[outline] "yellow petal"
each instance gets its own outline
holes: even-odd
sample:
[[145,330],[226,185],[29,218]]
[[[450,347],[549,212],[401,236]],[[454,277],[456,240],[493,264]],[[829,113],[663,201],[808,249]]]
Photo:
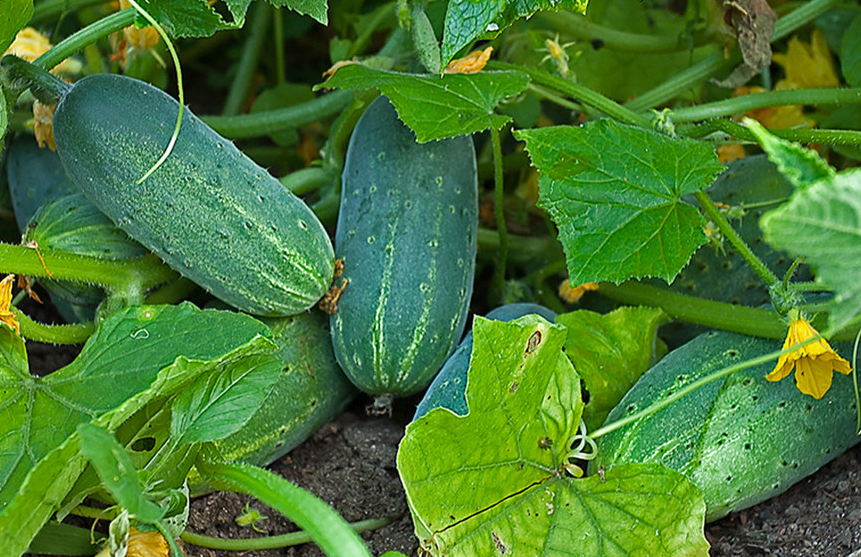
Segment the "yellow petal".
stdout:
[[833,59],[827,45],[827,41],[819,30],[813,30],[810,43],[803,42],[796,35],[790,39],[786,54],[775,53],[771,59],[783,67],[786,77],[777,84],[776,88],[802,89],[824,87],[837,87],[839,83]]
[[797,387],[803,394],[807,394],[817,399],[821,399],[831,386],[833,374],[831,366],[826,362],[815,359],[801,359],[796,364],[795,378]]
[[466,56],[450,61],[444,71],[445,74],[468,73],[476,73],[482,70],[490,58],[493,48],[489,47],[483,50],[477,50],[472,52]]
[[5,323],[15,330],[16,334],[20,335],[20,328],[15,316],[18,313],[11,311],[12,289],[15,275],[7,275],[0,283],[0,322]]
[[129,532],[127,557],[169,557],[170,553],[170,549],[166,540],[159,532],[153,531],[142,532],[132,527]]
[[794,366],[794,361],[790,361],[787,354],[780,357],[776,366],[770,373],[766,375],[766,379],[771,382],[777,382],[788,376]]

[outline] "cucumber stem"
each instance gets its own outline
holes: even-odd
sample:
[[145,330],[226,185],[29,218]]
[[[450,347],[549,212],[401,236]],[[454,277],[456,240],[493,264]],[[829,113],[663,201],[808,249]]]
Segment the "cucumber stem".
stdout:
[[[184,531],[180,536],[181,540],[190,544],[211,549],[237,551],[247,551],[273,549],[312,542],[312,538],[303,531],[265,537],[242,539],[234,539],[220,538]],[[383,517],[350,523],[349,526],[358,533],[383,527],[395,521],[398,517]]]
[[249,33],[237,66],[237,70],[228,93],[222,113],[226,116],[233,116],[242,112],[250,91],[251,84],[258,65],[271,20],[272,9],[268,3],[257,2],[253,5],[251,14],[249,18]]
[[95,328],[93,322],[56,325],[50,325],[36,322],[20,310],[15,316],[20,326],[21,336],[26,339],[38,342],[56,344],[80,344],[86,341],[92,334]]
[[780,284],[780,280],[752,251],[725,218],[705,192],[697,191],[694,195],[703,210],[737,252],[748,264],[766,285],[770,289]]
[[[861,145],[861,131],[855,130],[831,129],[769,129],[769,133],[781,138],[802,143],[821,143],[851,145]],[[747,128],[727,119],[717,118],[698,124],[682,124],[676,127],[677,134],[693,138],[701,138],[720,130],[733,137],[746,141],[755,142],[756,138]]]
[[315,191],[321,187],[332,184],[337,177],[337,173],[331,171],[325,167],[315,167],[305,168],[289,173],[278,180],[293,193],[298,196],[304,195]]
[[743,95],[714,102],[679,109],[672,112],[672,119],[676,124],[731,115],[765,107],[789,105],[830,105],[861,104],[861,88],[821,88],[815,89],[781,90]]
[[68,57],[96,41],[124,28],[134,23],[135,17],[135,11],[132,7],[109,15],[81,29],[54,46],[33,62],[36,66],[48,69],[52,68]]
[[13,55],[6,55],[0,61],[0,65],[8,77],[8,84],[20,94],[22,90],[29,87],[34,96],[47,105],[56,104],[70,89],[71,85],[58,78],[48,71],[37,65],[26,61]]
[[204,122],[226,138],[237,139],[261,136],[285,129],[297,128],[328,117],[338,113],[349,104],[353,96],[352,92],[345,90],[332,92],[305,102],[285,108],[262,112],[232,116],[201,116],[200,120]]
[[683,34],[673,35],[659,35],[641,34],[622,31],[595,23],[585,16],[571,12],[559,11],[541,12],[537,14],[538,18],[569,35],[575,40],[589,42],[596,40],[601,41],[601,47],[622,52],[649,53],[662,53],[683,50],[687,49],[687,36]]

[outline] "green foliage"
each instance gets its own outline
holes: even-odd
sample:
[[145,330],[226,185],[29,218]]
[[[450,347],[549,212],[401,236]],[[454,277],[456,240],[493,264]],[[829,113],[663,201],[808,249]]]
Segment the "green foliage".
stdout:
[[[25,26],[32,16],[34,8],[34,4],[33,0],[0,0],[0,53],[3,53],[13,41],[18,31]],[[3,124],[1,129],[6,130],[5,119],[0,121]]]
[[517,71],[482,72],[477,74],[427,75],[415,75],[375,69],[361,65],[349,65],[341,68],[325,83],[325,87],[352,89],[377,88],[392,101],[399,116],[416,134],[418,141],[422,143],[432,140],[474,133],[490,128],[498,129],[511,120],[508,116],[494,113],[494,109],[502,100],[519,94],[529,85],[527,74]]
[[442,48],[442,64],[446,64],[463,48],[476,40],[492,38],[520,18],[527,18],[541,10],[570,10],[575,12],[584,13],[588,4],[588,0],[504,0],[500,1],[486,0],[477,1],[469,0],[450,0],[446,14]]
[[858,15],[852,22],[846,30],[843,35],[840,48],[840,57],[843,76],[847,83],[853,87],[861,87],[861,15]]
[[588,555],[611,555],[610,545],[622,552],[642,551],[650,555],[706,554],[707,544],[700,534],[704,506],[695,488],[680,475],[662,467],[631,467],[605,476],[576,480],[567,475],[568,451],[576,432],[583,407],[578,374],[562,351],[567,332],[534,314],[509,323],[476,319],[467,397],[470,414],[460,417],[443,408],[436,408],[409,425],[398,455],[398,466],[422,547],[433,555],[468,556],[504,552],[564,556],[575,546]]
[[799,144],[781,139],[769,133],[760,123],[752,119],[748,118],[743,121],[755,136],[770,159],[796,188],[802,189],[816,181],[834,176],[835,172],[815,151],[805,148]]
[[655,275],[669,283],[689,260],[694,251],[707,240],[701,230],[705,221],[694,207],[682,201],[681,196],[705,188],[722,169],[711,147],[688,139],[673,139],[648,130],[616,123],[611,120],[599,120],[580,127],[552,127],[514,132],[517,138],[525,141],[533,163],[540,171],[540,206],[546,210],[559,228],[559,237],[565,249],[570,282],[575,285],[587,282],[618,281]]
[[861,265],[861,207],[857,204],[861,193],[861,171],[853,169],[816,182],[803,190],[796,192],[788,203],[764,215],[760,222],[766,241],[797,256],[801,256],[816,269],[817,280],[835,291],[835,303],[829,318],[829,325],[837,330],[861,313],[861,284],[858,280],[858,270]]
[[660,309],[641,307],[623,307],[603,315],[585,310],[558,315],[555,322],[566,327],[568,334],[565,344],[565,352],[582,378],[589,393],[589,401],[584,410],[583,418],[590,432],[602,424],[607,414],[634,384],[643,372],[656,362],[665,353],[666,348],[657,336],[657,328],[669,320]]

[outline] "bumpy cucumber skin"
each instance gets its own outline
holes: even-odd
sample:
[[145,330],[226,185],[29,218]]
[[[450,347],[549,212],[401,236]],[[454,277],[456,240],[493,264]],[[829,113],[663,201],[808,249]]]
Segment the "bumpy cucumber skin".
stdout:
[[279,458],[297,446],[321,426],[333,419],[357,393],[337,364],[331,347],[327,318],[319,312],[306,312],[290,317],[263,320],[274,332],[274,339],[280,352],[279,356],[284,365],[282,372],[262,406],[241,429],[227,438],[212,443],[213,448],[227,461],[237,461],[264,466]]
[[187,110],[173,152],[148,179],[135,184],[163,153],[175,125],[178,103],[166,93],[141,81],[120,76],[99,74],[82,78],[58,104],[54,117],[54,134],[61,160],[69,175],[93,203],[124,231],[162,258],[170,266],[232,306],[249,313],[264,316],[287,316],[309,309],[328,290],[334,270],[334,254],[328,234],[311,210],[264,170]]
[[[831,388],[820,401],[799,393],[791,376],[776,384],[764,380],[775,364],[771,362],[738,372],[700,388],[660,411],[598,439],[598,456],[590,465],[590,472],[628,462],[658,462],[683,473],[703,491],[707,509],[706,520],[711,521],[779,494],[861,440],[855,433],[855,400],[851,377],[836,373]],[[723,332],[712,331],[701,335],[665,356],[658,364],[646,372],[607,417],[607,424],[640,410],[716,370],[780,349],[780,342]],[[839,346],[845,356],[846,346]]]
[[341,204],[335,239],[336,255],[344,261],[343,277],[349,281],[338,302],[338,310],[330,319],[335,355],[347,375],[360,390],[373,395],[407,396],[425,387],[440,368],[464,329],[474,276],[477,228],[477,175],[473,139],[464,136],[418,145],[413,132],[399,120],[393,107],[384,96],[372,102],[359,121],[350,140],[342,180]]
[[[473,343],[473,334],[470,330],[445,363],[428,388],[417,408],[413,420],[420,418],[435,407],[445,407],[460,416],[468,415],[468,407],[466,399],[467,378]],[[529,314],[537,314],[553,323],[558,314],[542,305],[531,303],[513,303],[501,306],[490,311],[485,317],[490,320],[503,321],[510,321]]]
[[30,136],[20,134],[9,144],[6,163],[6,171],[12,205],[19,231],[23,232],[37,210],[46,202],[80,191],[67,175],[57,154],[49,149],[39,147],[35,139]]

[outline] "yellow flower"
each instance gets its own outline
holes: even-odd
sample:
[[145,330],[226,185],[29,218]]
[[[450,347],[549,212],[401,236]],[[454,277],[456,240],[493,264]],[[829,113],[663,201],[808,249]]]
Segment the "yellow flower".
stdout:
[[[795,350],[781,356],[773,371],[765,377],[770,381],[778,381],[786,377],[795,367],[795,377],[797,388],[803,393],[819,399],[827,392],[832,382],[833,370],[847,375],[851,371],[849,363],[837,354],[822,337]],[[783,346],[784,349],[800,344],[819,335],[806,319],[796,312],[791,321],[786,339]]]
[[0,322],[4,323],[13,328],[18,335],[20,335],[20,328],[15,316],[17,312],[11,311],[12,289],[14,279],[14,275],[7,275],[0,283]]
[[170,557],[170,547],[164,537],[158,531],[150,531],[142,532],[131,526],[129,533],[127,557]]
[[785,78],[775,85],[775,89],[802,89],[828,87],[838,87],[839,83],[834,63],[826,40],[820,30],[816,29],[811,34],[810,44],[804,43],[795,36],[790,39],[786,54],[776,53],[772,56],[773,61],[781,65],[785,73]]
[[599,284],[592,282],[587,282],[572,288],[566,278],[559,286],[559,296],[565,301],[569,303],[575,303],[579,301],[585,293],[587,291],[597,291],[599,288]]
[[[13,42],[3,54],[11,54],[30,62],[34,61],[51,48],[51,44],[47,37],[31,27],[25,27],[18,32]],[[66,73],[78,73],[81,69],[81,63],[73,59],[67,59],[54,67],[52,71]]]
[[[138,50],[146,50],[152,48],[159,42],[160,36],[155,28],[151,26],[140,28],[134,25],[123,28],[123,35],[127,43]],[[120,0],[118,9],[122,10],[132,6],[127,0]]]

